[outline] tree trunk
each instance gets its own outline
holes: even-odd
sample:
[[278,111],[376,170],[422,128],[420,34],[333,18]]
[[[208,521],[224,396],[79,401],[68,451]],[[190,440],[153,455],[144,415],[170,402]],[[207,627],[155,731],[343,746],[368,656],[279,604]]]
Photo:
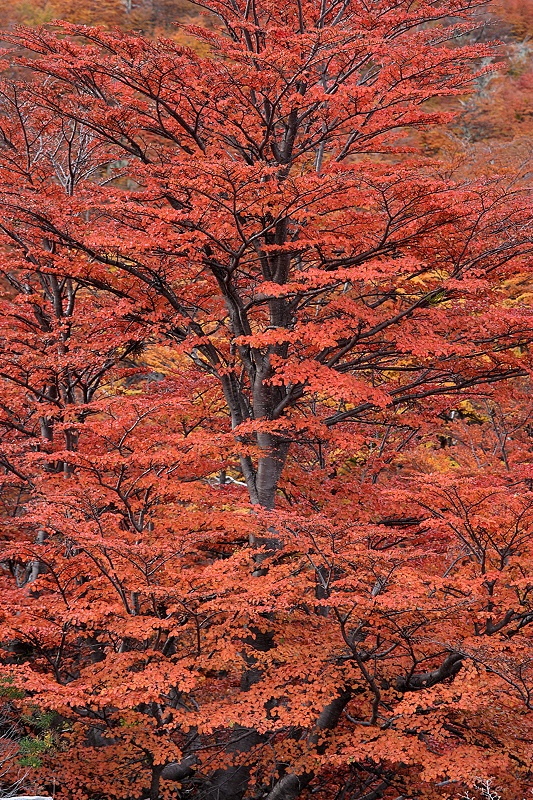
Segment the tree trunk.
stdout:
[[287,459],[289,448],[289,443],[284,442],[269,434],[258,434],[257,439],[259,447],[267,454],[259,459],[256,478],[256,489],[260,505],[270,510],[274,508],[278,484]]
[[[318,718],[315,728],[308,739],[311,747],[316,746],[321,732],[334,729],[338,724],[341,714],[351,698],[352,694],[350,689],[346,688],[330,703],[324,709]],[[267,796],[265,800],[295,800],[314,777],[314,773],[304,773],[300,775],[289,773],[282,777]]]

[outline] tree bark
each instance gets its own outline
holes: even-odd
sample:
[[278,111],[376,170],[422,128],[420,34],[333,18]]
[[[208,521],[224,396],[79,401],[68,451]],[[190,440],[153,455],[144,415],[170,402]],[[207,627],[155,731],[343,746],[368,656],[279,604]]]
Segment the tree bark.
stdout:
[[[334,729],[338,724],[341,714],[351,698],[352,694],[350,689],[346,688],[330,703],[324,709],[318,718],[315,728],[309,738],[310,746],[316,746],[321,732]],[[314,772],[298,774],[288,773],[280,779],[267,796],[265,800],[295,800],[308,785],[314,777]]]
[[442,664],[435,670],[423,673],[406,676],[401,676],[396,679],[396,689],[401,692],[414,691],[429,688],[443,681],[456,675],[462,667],[462,663],[465,657],[463,654],[452,652],[446,658]]

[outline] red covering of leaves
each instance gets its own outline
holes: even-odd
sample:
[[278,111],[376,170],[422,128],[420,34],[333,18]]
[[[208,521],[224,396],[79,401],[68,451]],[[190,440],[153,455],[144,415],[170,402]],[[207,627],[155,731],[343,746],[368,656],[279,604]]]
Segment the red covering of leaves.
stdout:
[[0,458],[4,472],[2,633],[5,676],[26,693],[11,704],[57,714],[35,779],[72,798],[171,798],[179,784],[196,796],[287,800],[310,792],[325,798],[440,797],[459,792],[460,783],[490,771],[517,797],[531,779],[532,474],[531,469],[531,311],[528,296],[517,289],[531,259],[531,206],[525,176],[509,166],[501,173],[421,157],[408,134],[448,122],[431,101],[464,96],[489,45],[449,46],[475,28],[468,2],[337,4],[259,2],[245,6],[211,0],[221,28],[191,30],[211,51],[208,59],[175,44],[66,24],[59,36],[42,29],[9,35],[32,55],[20,60],[27,78],[3,82],[0,164],[1,264],[6,288],[2,302]]

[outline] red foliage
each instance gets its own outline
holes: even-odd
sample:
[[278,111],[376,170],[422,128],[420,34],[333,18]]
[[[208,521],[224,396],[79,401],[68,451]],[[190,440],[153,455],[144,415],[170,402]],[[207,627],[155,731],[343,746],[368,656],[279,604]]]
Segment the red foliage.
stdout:
[[448,120],[429,101],[464,94],[488,46],[449,46],[475,26],[467,3],[364,2],[235,4],[209,0],[222,23],[219,31],[193,31],[211,50],[207,59],[175,44],[65,24],[60,34],[24,29],[10,39],[30,51],[26,80],[3,82],[0,164],[1,266],[5,279],[1,352],[0,457],[4,472],[2,637],[6,677],[26,693],[9,701],[27,713],[55,712],[35,779],[73,798],[175,798],[178,784],[192,796],[288,800],[312,791],[321,798],[441,797],[457,793],[462,782],[490,770],[517,795],[531,780],[531,535],[533,496],[531,485],[530,306],[515,290],[531,253],[530,200],[521,174],[468,178],[468,168],[428,161],[406,146],[408,129],[425,130]]

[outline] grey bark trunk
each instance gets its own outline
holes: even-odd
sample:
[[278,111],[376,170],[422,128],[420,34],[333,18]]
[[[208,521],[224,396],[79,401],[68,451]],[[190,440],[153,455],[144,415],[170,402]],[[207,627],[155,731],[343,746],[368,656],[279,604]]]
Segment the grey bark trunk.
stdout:
[[259,447],[268,454],[259,459],[256,478],[256,487],[259,504],[268,509],[273,509],[275,504],[276,493],[279,481],[286,462],[289,448],[289,443],[281,442],[273,436],[268,434],[258,434],[257,439]]
[[[309,738],[309,746],[316,746],[321,732],[334,729],[338,724],[341,714],[351,698],[351,693],[350,689],[345,689],[339,696],[326,706],[318,718],[315,728]],[[265,800],[296,800],[303,789],[307,787],[314,777],[314,773],[304,773],[300,775],[289,773],[282,777],[267,796]]]

